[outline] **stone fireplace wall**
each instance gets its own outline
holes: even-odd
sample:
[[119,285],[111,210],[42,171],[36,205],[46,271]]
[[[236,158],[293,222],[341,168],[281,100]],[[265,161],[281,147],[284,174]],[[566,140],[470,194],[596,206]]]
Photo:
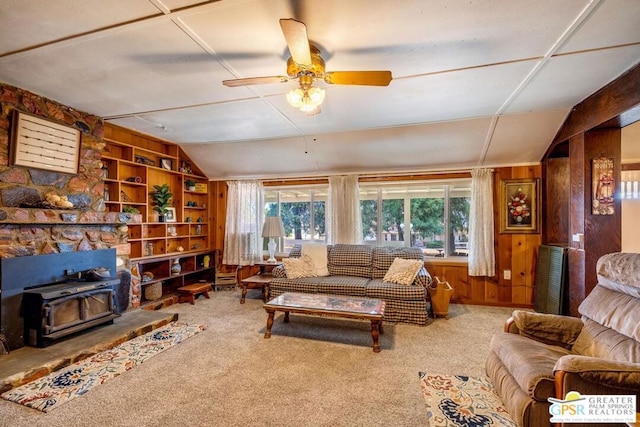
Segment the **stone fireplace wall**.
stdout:
[[[79,111],[28,91],[0,82],[0,258],[115,248],[117,254],[127,266],[129,251],[127,222],[135,220],[130,214],[106,211],[103,197],[104,183],[101,177],[101,152],[104,146],[103,137],[103,121],[100,117]],[[12,114],[15,109],[76,128],[81,131],[79,173],[75,175],[11,166],[10,161]],[[32,208],[33,202],[44,201],[49,194],[65,195],[77,208],[66,210]],[[132,294],[130,299],[137,300],[136,296]]]

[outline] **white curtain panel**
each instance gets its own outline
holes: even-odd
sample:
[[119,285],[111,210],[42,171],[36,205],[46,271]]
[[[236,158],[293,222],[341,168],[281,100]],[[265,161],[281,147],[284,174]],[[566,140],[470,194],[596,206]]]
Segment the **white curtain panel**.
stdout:
[[357,175],[329,176],[329,191],[326,221],[327,239],[327,244],[354,244],[360,242],[362,234],[359,200],[359,188]]
[[252,265],[262,259],[262,242],[261,231],[264,221],[264,191],[261,181],[227,181],[228,189],[227,211],[223,257],[223,264],[232,265]]
[[493,202],[493,169],[475,169],[471,171],[472,179],[470,213],[470,226],[468,267],[470,276],[495,276],[494,231]]

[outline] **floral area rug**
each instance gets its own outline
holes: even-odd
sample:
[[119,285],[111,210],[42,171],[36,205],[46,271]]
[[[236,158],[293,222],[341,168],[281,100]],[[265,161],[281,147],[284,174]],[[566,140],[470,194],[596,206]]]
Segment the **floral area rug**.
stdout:
[[153,356],[179,343],[205,329],[205,325],[191,325],[179,322],[173,322],[167,325],[135,338],[29,383],[8,391],[0,396],[4,399],[30,407],[44,412],[48,412],[73,399],[86,393],[93,388],[127,371],[144,362]]
[[493,387],[488,378],[480,378],[457,375],[434,375],[420,372],[421,387],[427,406],[427,416],[430,427],[459,426],[469,427],[492,426],[503,426],[516,427],[516,423],[512,420],[506,411],[500,398],[495,392]]

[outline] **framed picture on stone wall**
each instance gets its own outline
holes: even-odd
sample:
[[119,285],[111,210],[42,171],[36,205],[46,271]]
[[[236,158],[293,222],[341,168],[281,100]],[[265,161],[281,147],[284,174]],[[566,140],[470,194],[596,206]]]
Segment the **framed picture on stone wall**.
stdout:
[[540,191],[538,179],[530,178],[532,179],[517,179],[501,180],[500,193],[500,202],[499,206],[500,212],[500,233],[538,233],[539,227],[539,208],[538,204]]
[[78,174],[81,135],[78,129],[19,111],[14,110],[11,132],[10,164],[14,166],[42,169],[50,171],[73,174]]

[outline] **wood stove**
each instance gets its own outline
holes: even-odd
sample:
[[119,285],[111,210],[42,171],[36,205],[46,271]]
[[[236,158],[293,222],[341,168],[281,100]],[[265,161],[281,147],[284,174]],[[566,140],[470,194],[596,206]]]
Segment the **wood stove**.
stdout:
[[113,323],[113,319],[119,316],[115,311],[115,301],[116,291],[114,287],[119,283],[120,279],[107,279],[93,282],[85,281],[77,281],[50,285],[26,290],[23,295],[24,333],[25,344],[33,346],[43,347],[58,339],[102,324]]
[[[116,250],[112,248],[88,251],[66,252],[62,253],[9,258],[0,258],[0,334],[5,335],[8,348],[12,351],[25,345],[44,346],[80,331],[89,331],[93,327],[111,322],[120,313],[127,309],[129,300],[129,288],[125,289],[117,276],[116,265]],[[97,277],[98,281],[93,282],[77,279],[88,275],[82,274],[102,267],[109,271],[108,278]]]

